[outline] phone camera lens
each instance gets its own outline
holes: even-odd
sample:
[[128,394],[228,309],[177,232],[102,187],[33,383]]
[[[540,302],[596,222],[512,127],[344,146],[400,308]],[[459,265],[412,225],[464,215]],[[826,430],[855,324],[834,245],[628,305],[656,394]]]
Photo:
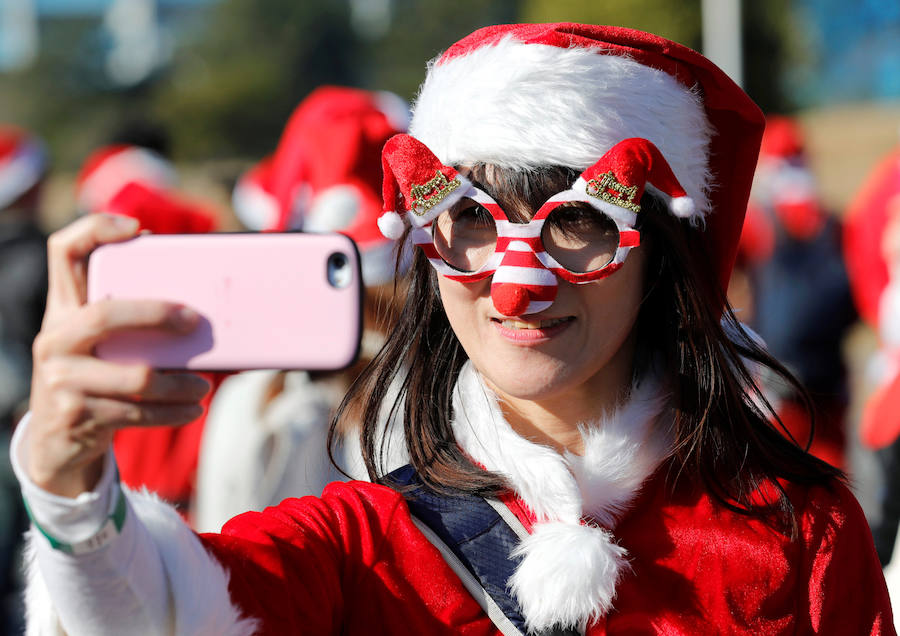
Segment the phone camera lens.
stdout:
[[352,277],[352,271],[348,257],[344,253],[337,252],[330,255],[327,261],[327,277],[330,285],[337,288],[344,288],[350,285]]

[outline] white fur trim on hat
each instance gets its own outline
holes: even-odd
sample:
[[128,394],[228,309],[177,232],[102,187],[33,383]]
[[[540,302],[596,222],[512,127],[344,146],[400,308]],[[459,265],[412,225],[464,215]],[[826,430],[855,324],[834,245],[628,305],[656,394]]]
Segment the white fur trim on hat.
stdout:
[[348,184],[339,184],[326,189],[319,193],[313,198],[308,210],[305,214],[302,224],[305,232],[334,232],[347,229],[363,211],[364,202],[358,187]]
[[239,180],[232,193],[232,206],[237,217],[246,228],[255,231],[271,230],[276,227],[280,218],[279,205],[277,199],[255,182],[245,176]]
[[402,235],[405,229],[405,225],[401,216],[395,211],[386,211],[377,219],[377,224],[380,230],[385,237],[392,240],[398,240]]
[[[668,452],[669,431],[659,422],[664,403],[658,383],[649,378],[634,386],[630,400],[613,413],[603,414],[595,421],[580,426],[585,448],[583,456],[561,455],[551,448],[533,443],[518,435],[504,418],[496,396],[486,386],[470,361],[462,368],[453,395],[453,429],[457,442],[474,461],[504,476],[517,495],[536,515],[535,531],[515,549],[515,555],[523,557],[509,583],[530,629],[536,631],[562,626],[583,628],[612,609],[616,584],[627,569],[627,551],[616,543],[611,529]],[[582,515],[590,515],[600,526],[582,525]]]
[[77,197],[77,205],[80,211],[91,212],[105,208],[109,202],[123,187],[132,182],[142,183],[155,188],[165,189],[173,187],[177,182],[177,175],[171,163],[159,154],[141,147],[128,147],[107,157],[87,175],[78,188]]
[[584,171],[618,142],[629,137],[642,137],[654,143],[666,158],[679,182],[702,212],[708,210],[709,171],[707,154],[712,131],[699,97],[667,73],[622,56],[579,47],[567,48],[541,44],[525,44],[508,36],[495,44],[482,46],[465,55],[451,58],[441,63],[432,62],[413,109],[410,133],[429,147],[448,166],[478,161],[521,170],[556,164]]

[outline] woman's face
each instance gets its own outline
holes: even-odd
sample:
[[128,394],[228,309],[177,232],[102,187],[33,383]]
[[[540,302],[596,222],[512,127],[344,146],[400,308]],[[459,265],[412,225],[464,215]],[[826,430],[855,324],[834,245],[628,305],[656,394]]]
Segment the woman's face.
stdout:
[[532,401],[553,400],[586,400],[591,403],[614,399],[630,386],[633,363],[634,327],[644,293],[645,248],[638,247],[631,251],[622,268],[607,278],[587,284],[575,285],[560,279],[557,297],[551,306],[540,313],[512,318],[503,317],[495,308],[490,295],[491,278],[475,283],[460,283],[438,275],[441,298],[450,324],[469,357],[488,383],[501,397]]

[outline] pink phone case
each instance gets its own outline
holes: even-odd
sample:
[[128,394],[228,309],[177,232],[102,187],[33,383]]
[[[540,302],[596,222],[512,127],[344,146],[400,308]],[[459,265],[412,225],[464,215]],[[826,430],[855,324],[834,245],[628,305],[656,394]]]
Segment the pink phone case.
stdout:
[[117,334],[97,345],[95,352],[100,358],[125,362],[146,362],[157,368],[205,370],[274,369],[341,369],[352,363],[358,354],[362,323],[361,313],[362,293],[359,258],[354,242],[341,234],[253,234],[145,235],[125,242],[101,246],[90,256],[88,272],[88,298],[90,302],[106,298],[167,300],[185,304],[202,314],[199,326],[188,335],[174,335],[156,331],[133,331]]

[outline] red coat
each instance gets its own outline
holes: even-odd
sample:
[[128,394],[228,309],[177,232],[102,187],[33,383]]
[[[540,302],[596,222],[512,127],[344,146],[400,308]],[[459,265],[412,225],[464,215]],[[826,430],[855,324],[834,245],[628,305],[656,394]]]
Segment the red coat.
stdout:
[[[632,570],[618,585],[614,611],[589,629],[587,635],[664,633],[841,634],[895,634],[889,600],[868,527],[857,502],[844,486],[806,488],[792,485],[788,491],[799,515],[800,537],[794,542],[757,521],[725,509],[700,490],[683,487],[673,496],[667,493],[659,477],[650,480],[629,514],[615,527],[616,538],[629,551]],[[200,535],[207,546],[231,573],[230,590],[234,601],[249,615],[262,618],[262,634],[452,634],[491,635],[499,633],[437,552],[413,524],[402,496],[386,487],[360,482],[330,484],[321,498],[290,499],[262,513],[245,513],[228,522],[220,535]],[[528,512],[514,500],[509,507],[529,526]]]

